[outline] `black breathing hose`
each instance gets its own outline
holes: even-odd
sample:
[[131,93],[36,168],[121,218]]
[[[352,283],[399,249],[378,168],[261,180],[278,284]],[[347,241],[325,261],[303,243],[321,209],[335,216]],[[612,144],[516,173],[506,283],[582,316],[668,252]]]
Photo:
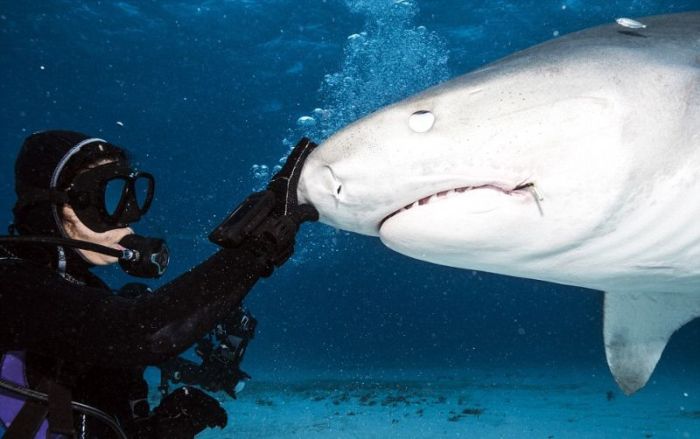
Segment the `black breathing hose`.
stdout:
[[75,240],[67,238],[36,236],[0,236],[0,243],[25,243],[59,245],[87,250],[123,259],[131,259],[133,251],[128,250],[124,251],[85,241]]

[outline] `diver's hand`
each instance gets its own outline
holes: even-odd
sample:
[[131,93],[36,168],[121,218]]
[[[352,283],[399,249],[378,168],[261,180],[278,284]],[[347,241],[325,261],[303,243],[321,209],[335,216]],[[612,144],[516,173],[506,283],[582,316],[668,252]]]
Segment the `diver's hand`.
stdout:
[[275,194],[276,202],[272,213],[279,215],[290,216],[298,224],[307,221],[314,221],[318,220],[318,211],[312,206],[308,204],[299,205],[297,194],[298,183],[303,165],[307,157],[317,146],[307,138],[302,138],[291,152],[281,170],[273,176],[267,187],[267,189]]
[[165,397],[159,406],[154,409],[156,437],[160,438],[183,439],[190,439],[207,427],[212,428],[216,426],[223,428],[227,425],[227,414],[218,401],[195,387],[182,387]]

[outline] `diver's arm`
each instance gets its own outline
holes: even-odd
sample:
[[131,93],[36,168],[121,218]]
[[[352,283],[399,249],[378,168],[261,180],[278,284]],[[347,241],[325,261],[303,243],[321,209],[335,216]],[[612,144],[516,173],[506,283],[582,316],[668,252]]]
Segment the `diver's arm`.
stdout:
[[[298,229],[298,224],[293,223],[288,217],[269,218],[267,224],[286,224],[287,234],[280,240],[273,243],[266,243],[256,239],[250,239],[238,248],[221,250],[203,264],[188,272],[157,290],[152,297],[167,296],[169,304],[173,304],[179,311],[187,311],[178,315],[174,313],[167,319],[160,321],[160,325],[149,337],[150,350],[154,353],[167,352],[164,358],[168,358],[184,350],[199,340],[219,322],[225,319],[243,299],[260,277],[269,276],[276,266],[281,266],[293,252],[294,237]],[[180,308],[179,300],[187,302],[186,308]]]
[[[193,304],[197,309],[190,314],[166,322],[149,336],[149,346],[152,353],[167,352],[166,358],[178,353],[198,340],[238,305],[260,276],[269,276],[274,268],[283,264],[293,253],[295,237],[302,222],[318,220],[318,213],[312,205],[298,204],[297,189],[303,164],[308,156],[318,146],[304,137],[290,153],[280,171],[273,176],[265,191],[248,198],[210,235],[210,240],[226,248],[206,262],[213,265],[200,273],[200,266],[158,290],[157,294],[172,295],[171,291],[178,291],[184,289],[202,294],[209,290],[223,289],[223,294],[209,301],[197,300]],[[223,265],[217,262],[217,256],[223,254],[229,255]],[[230,283],[232,273],[237,281]],[[231,265],[231,255],[236,255]],[[250,199],[258,200],[249,204]]]
[[3,323],[0,348],[25,349],[66,359],[113,366],[132,366],[159,363],[182,351],[199,339],[239,303],[262,275],[269,274],[270,268],[251,247],[243,246],[237,249],[223,249],[201,264],[151,294],[146,294],[134,299],[123,298],[106,290],[73,284],[63,279],[52,271],[27,262],[3,263],[0,267],[0,319]]

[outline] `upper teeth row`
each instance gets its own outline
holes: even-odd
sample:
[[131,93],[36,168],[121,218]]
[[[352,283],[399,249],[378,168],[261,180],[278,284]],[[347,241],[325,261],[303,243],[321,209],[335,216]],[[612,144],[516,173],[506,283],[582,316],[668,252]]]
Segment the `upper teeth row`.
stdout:
[[421,199],[403,207],[400,211],[406,210],[411,208],[417,205],[424,205],[430,202],[431,199],[436,198],[441,198],[448,197],[453,194],[457,193],[461,193],[473,188],[470,186],[464,187],[443,191],[437,193]]
[[528,190],[533,196],[537,204],[541,214],[542,214],[542,209],[539,203],[544,200],[538,191],[534,183],[528,183],[519,185],[512,189],[507,189],[491,184],[487,184],[479,186],[468,186],[439,192],[414,202],[394,212],[382,220],[382,223],[396,214],[409,209],[417,205],[424,205],[429,203],[434,198],[445,198],[457,193],[462,193],[472,189],[483,188],[490,188],[504,193],[509,194],[522,190]]

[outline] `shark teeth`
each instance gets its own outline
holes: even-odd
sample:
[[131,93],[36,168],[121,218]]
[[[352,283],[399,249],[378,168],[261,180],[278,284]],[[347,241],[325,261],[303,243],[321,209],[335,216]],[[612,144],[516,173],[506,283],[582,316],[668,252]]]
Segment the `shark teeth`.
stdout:
[[[444,199],[457,194],[476,189],[490,189],[499,191],[507,195],[513,194],[515,192],[523,190],[528,190],[535,194],[534,184],[530,183],[516,185],[514,188],[508,189],[502,187],[494,184],[487,184],[475,186],[466,186],[448,190],[441,191],[418,200],[405,206],[385,217],[379,225],[380,229],[384,222],[397,214],[410,209],[416,206],[422,206],[428,204],[432,201],[439,199]],[[539,194],[537,194],[535,198],[539,198]]]
[[466,192],[466,191],[475,188],[471,186],[467,186],[454,189],[442,191],[420,199],[403,207],[387,216],[381,221],[380,226],[387,220],[395,215],[399,213],[410,209],[416,206],[422,206],[428,204],[431,200],[439,198],[446,198],[453,194]]
[[420,199],[417,201],[407,205],[392,214],[393,215],[402,211],[407,210],[417,205],[421,206],[427,204],[433,200],[441,198],[446,198],[456,193],[463,193],[469,190],[487,188],[497,190],[506,194],[509,194],[518,188],[510,190],[491,184],[485,184],[487,185],[473,186],[467,186],[448,190],[442,191],[436,193]]

